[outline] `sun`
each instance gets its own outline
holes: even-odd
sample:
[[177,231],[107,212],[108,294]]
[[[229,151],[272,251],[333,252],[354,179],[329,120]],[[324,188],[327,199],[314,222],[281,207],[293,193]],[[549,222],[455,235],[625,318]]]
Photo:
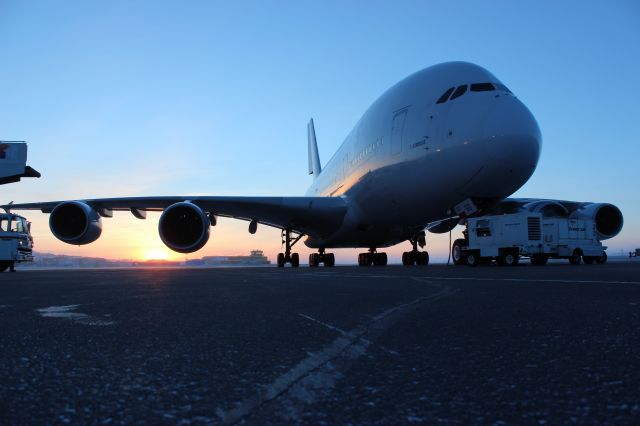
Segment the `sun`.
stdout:
[[169,258],[169,253],[163,250],[159,249],[150,249],[144,253],[144,260],[168,260]]

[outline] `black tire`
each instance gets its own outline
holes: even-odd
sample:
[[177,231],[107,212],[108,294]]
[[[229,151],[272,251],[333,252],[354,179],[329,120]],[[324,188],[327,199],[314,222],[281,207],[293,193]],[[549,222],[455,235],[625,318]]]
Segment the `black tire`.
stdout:
[[335,257],[334,253],[326,253],[325,256],[324,266],[327,267],[333,267],[335,264]]
[[9,268],[10,264],[10,262],[0,262],[0,273],[3,272],[4,272]]
[[464,239],[458,239],[453,242],[451,253],[451,257],[454,265],[460,265],[465,263],[465,256],[463,253],[462,249],[468,245]]
[[604,251],[603,250],[603,254],[599,257],[596,258],[596,262],[599,264],[603,264],[607,262],[608,257],[606,252]]
[[277,267],[284,267],[285,263],[285,257],[283,253],[278,253],[277,258]]
[[579,251],[574,251],[573,255],[569,257],[569,263],[573,265],[578,265],[581,263],[582,257]]
[[297,253],[293,253],[291,256],[291,263],[292,267],[299,267],[299,254]]
[[510,252],[508,252],[502,256],[502,263],[507,266],[516,266],[519,262],[519,255],[516,253]]
[[413,253],[411,252],[404,252],[402,256],[402,264],[405,266],[409,266],[413,265],[414,262],[413,257]]
[[386,266],[388,261],[387,254],[385,253],[375,253],[374,256],[374,265],[379,266]]
[[315,267],[319,266],[319,254],[315,253],[311,253],[309,256],[309,266],[311,267]]
[[530,261],[533,265],[538,266],[542,266],[546,265],[548,261],[548,257],[544,255],[532,255]]
[[584,263],[590,265],[595,263],[596,258],[591,256],[583,256],[583,259]]
[[480,257],[478,253],[474,252],[471,252],[467,253],[466,258],[467,265],[474,267],[477,266],[480,262]]
[[428,265],[429,261],[429,257],[428,252],[424,251],[426,252],[418,252],[417,255],[416,264],[421,266],[425,266]]

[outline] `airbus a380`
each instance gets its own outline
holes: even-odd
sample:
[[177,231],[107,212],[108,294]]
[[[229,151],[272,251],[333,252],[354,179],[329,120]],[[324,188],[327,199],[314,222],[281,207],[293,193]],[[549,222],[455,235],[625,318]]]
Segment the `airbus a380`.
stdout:
[[387,255],[377,250],[409,240],[413,249],[403,254],[403,265],[428,265],[428,252],[418,250],[425,242],[425,230],[438,233],[448,232],[466,217],[501,211],[525,210],[594,218],[599,238],[611,238],[620,232],[623,219],[619,209],[611,204],[506,198],[528,181],[537,166],[541,148],[541,133],[532,112],[499,80],[482,67],[467,62],[449,62],[426,68],[407,77],[382,94],[366,111],[325,167],[321,169],[313,121],[308,124],[309,172],[315,180],[303,197],[164,196],[74,200],[4,205],[4,209],[39,210],[50,214],[50,229],[59,240],[76,245],[91,243],[101,236],[101,218],[112,217],[113,211],[127,210],[140,219],[146,219],[146,211],[162,211],[158,226],[161,239],[172,250],[182,253],[196,252],[206,244],[217,216],[249,220],[249,232],[254,233],[259,223],[282,229],[285,252],[278,254],[277,265],[299,266],[299,255],[291,249],[304,236],[306,246],[319,250],[309,256],[309,266],[334,266],[335,258],[329,248],[363,248],[369,250],[358,255],[358,265],[387,265]]

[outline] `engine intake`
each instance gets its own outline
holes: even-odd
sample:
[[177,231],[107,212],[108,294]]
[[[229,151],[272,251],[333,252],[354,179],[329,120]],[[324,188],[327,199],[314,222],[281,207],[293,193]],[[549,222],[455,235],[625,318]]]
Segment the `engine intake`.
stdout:
[[77,201],[69,201],[58,204],[52,211],[49,220],[49,225],[52,232],[56,238],[66,243],[78,245],[82,245],[91,243],[95,241],[100,237],[102,230],[102,226],[101,219],[97,211],[85,203]]
[[574,216],[586,218],[593,220],[595,225],[597,235],[602,240],[614,237],[622,230],[623,224],[623,216],[618,207],[608,203],[592,203],[584,206],[574,212]]
[[185,253],[191,253],[196,251],[203,247],[208,241],[210,234],[210,220],[204,211],[199,207],[189,202],[180,202],[170,206],[164,210],[159,220],[159,234],[161,239],[165,245],[176,252]]

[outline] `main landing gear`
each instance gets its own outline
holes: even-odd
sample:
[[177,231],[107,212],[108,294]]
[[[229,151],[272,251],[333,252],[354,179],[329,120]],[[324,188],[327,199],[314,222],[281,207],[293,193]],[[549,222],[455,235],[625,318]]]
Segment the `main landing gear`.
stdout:
[[377,266],[387,266],[387,254],[383,252],[377,253],[375,248],[371,248],[368,253],[360,253],[358,256],[358,266],[370,266],[372,265]]
[[335,264],[335,257],[333,253],[325,253],[325,249],[321,248],[318,253],[313,253],[309,255],[309,267],[318,267],[322,263],[326,267],[333,267]]
[[299,267],[299,253],[291,253],[291,248],[302,238],[303,234],[299,234],[296,236],[292,236],[292,231],[289,229],[282,229],[282,242],[285,246],[285,253],[278,253],[277,258],[277,267],[284,267],[286,263],[290,263],[292,267]]
[[402,264],[406,266],[417,265],[428,265],[429,261],[429,255],[427,251],[420,252],[418,249],[419,244],[421,248],[426,245],[425,234],[424,232],[421,232],[413,238],[408,241],[412,244],[412,251],[408,252],[404,252],[402,256]]

